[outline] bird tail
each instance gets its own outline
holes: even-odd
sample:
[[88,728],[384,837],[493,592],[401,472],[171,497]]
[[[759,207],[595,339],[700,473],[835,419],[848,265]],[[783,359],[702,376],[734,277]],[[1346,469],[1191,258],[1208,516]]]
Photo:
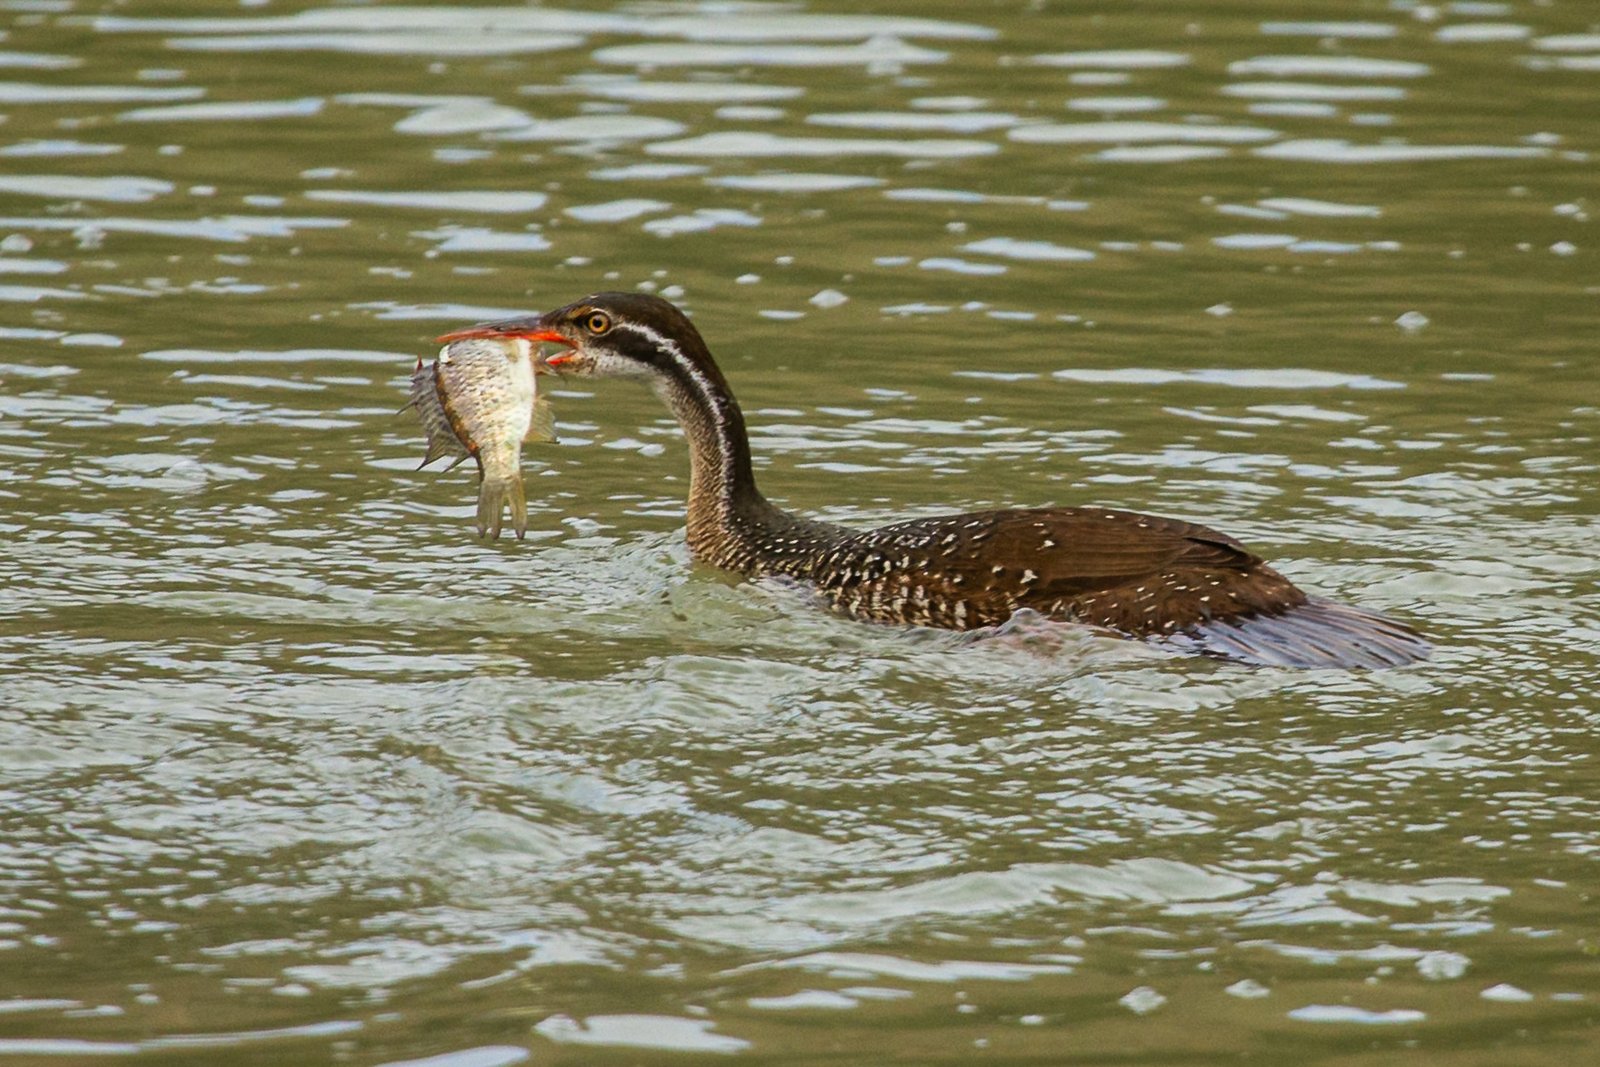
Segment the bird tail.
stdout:
[[1201,623],[1163,642],[1190,652],[1252,665],[1304,668],[1388,668],[1427,659],[1432,647],[1421,635],[1404,624],[1359,607],[1314,598],[1279,613]]

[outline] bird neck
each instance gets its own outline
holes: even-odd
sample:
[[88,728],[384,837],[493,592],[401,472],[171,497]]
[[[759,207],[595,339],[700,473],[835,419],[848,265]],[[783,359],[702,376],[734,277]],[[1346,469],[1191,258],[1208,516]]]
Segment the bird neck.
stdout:
[[714,565],[735,570],[753,569],[763,541],[789,518],[765,499],[755,485],[748,437],[742,412],[721,372],[701,343],[678,352],[657,375],[654,385],[681,425],[691,449],[691,472],[686,526],[689,549],[696,557]]

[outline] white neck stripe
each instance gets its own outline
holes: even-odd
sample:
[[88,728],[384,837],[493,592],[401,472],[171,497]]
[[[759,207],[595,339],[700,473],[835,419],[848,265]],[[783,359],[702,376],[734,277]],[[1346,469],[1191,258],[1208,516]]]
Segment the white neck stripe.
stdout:
[[626,330],[646,339],[668,354],[699,392],[704,405],[711,416],[712,430],[717,440],[724,494],[732,490],[733,480],[734,443],[722,418],[718,401],[719,392],[701,370],[685,353],[677,341],[644,324],[623,320],[614,320],[612,330]]

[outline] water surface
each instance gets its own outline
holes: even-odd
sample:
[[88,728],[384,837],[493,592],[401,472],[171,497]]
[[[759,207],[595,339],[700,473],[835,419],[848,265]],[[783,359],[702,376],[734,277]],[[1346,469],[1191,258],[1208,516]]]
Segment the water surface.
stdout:
[[[720,1055],[797,1062],[1376,1062],[1572,1064],[1587,1056],[1597,1015],[1595,676],[1600,667],[1593,222],[1600,37],[1578,4],[1170,5],[1166,13],[1016,4],[649,4],[578,8],[104,6],[10,1],[0,61],[0,803],[0,1059],[47,1063],[104,1055],[155,1063],[688,1062]],[[864,523],[958,508],[1090,502],[1200,519],[1247,540],[1307,587],[1412,619],[1439,642],[1435,660],[1407,671],[1294,673],[1187,660],[1089,634],[1024,626],[984,641],[835,620],[789,588],[737,582],[690,565],[681,538],[685,447],[657,401],[625,383],[562,384],[559,446],[528,449],[529,540],[477,543],[470,474],[419,472],[420,431],[394,412],[428,338],[466,321],[553,306],[598,288],[653,289],[691,309],[744,401],[766,492],[811,514]]]

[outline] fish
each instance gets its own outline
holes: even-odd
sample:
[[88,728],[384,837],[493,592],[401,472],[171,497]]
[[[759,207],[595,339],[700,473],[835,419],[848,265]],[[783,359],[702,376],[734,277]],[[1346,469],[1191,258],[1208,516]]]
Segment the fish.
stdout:
[[521,445],[526,441],[556,441],[550,404],[538,392],[532,344],[524,339],[468,338],[444,345],[433,363],[425,364],[420,358],[411,378],[408,407],[417,411],[428,443],[421,466],[449,456],[448,471],[470,456],[476,460],[479,473],[479,495],[476,519],[479,538],[499,539],[508,505],[517,539],[525,538],[527,520],[526,499],[521,473]]

